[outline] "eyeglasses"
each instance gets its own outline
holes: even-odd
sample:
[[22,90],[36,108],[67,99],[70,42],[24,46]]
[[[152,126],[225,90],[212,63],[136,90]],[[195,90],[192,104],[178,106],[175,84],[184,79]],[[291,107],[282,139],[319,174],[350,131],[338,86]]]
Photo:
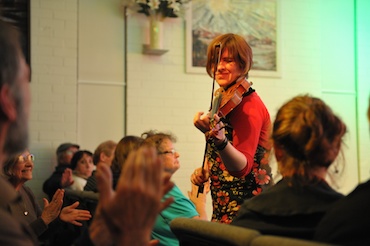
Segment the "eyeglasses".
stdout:
[[35,156],[32,154],[28,154],[30,155],[20,155],[18,158],[19,161],[21,162],[32,161],[32,163],[35,159]]
[[66,155],[71,155],[72,157],[75,153],[76,152],[78,151],[67,150],[66,152],[65,150]]
[[169,151],[158,152],[158,154],[161,154],[159,155],[164,154],[171,154],[175,155],[176,152],[178,152],[174,149],[173,149]]

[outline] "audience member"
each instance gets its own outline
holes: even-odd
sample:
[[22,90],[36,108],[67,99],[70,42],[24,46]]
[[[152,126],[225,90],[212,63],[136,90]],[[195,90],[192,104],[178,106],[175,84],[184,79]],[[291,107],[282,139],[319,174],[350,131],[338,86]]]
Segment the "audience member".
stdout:
[[[183,194],[177,186],[175,185],[169,193],[164,196],[164,198],[173,197],[174,201],[171,205],[160,213],[157,217],[152,233],[152,239],[159,239],[159,245],[178,245],[179,243],[177,238],[172,232],[170,228],[170,222],[175,218],[182,217],[194,218],[208,220],[204,209],[197,211],[193,203],[187,198]],[[180,155],[174,148],[174,144],[176,140],[174,136],[170,134],[159,132],[150,131],[143,133],[144,143],[155,147],[157,151],[160,161],[163,163],[165,172],[172,176],[180,167],[179,159]]]
[[[98,182],[101,198],[98,209],[99,215],[93,219],[94,226],[90,230],[90,236],[94,245],[105,245],[109,242],[118,245],[136,245],[145,246],[149,244],[151,231],[156,218],[161,210],[167,207],[174,200],[170,198],[162,202],[162,198],[173,186],[169,176],[164,174],[162,165],[155,151],[144,146],[143,148],[130,156],[126,162],[117,186],[116,193],[112,189],[112,175],[108,167],[104,164],[98,167]],[[19,33],[16,29],[0,20],[0,166],[2,171],[2,162],[9,156],[15,155],[25,150],[28,144],[28,124],[30,105],[30,72],[20,48]],[[0,245],[38,245],[37,239],[33,232],[26,223],[15,218],[8,209],[9,205],[19,201],[19,197],[12,186],[0,174]]]
[[[114,154],[117,144],[117,143],[111,140],[107,140],[98,145],[98,146],[95,150],[93,156],[93,162],[96,166],[100,164],[101,163],[105,163],[110,166],[111,166],[113,158],[114,158]],[[95,174],[95,169],[92,174],[87,180],[87,182],[84,188],[85,191],[90,191],[97,192],[97,186]]]
[[[160,159],[155,148],[144,145],[137,150],[133,150],[129,155],[123,166],[115,192],[112,188],[113,179],[111,169],[105,164],[97,166],[97,173],[98,189],[100,192],[100,197],[97,211],[89,230],[89,235],[94,246],[106,245],[125,245],[148,246],[150,240],[153,227],[159,212],[167,208],[175,199],[171,198],[163,199],[164,195],[173,188],[174,184],[170,180],[170,175],[164,171],[164,165]],[[152,240],[150,245],[155,245],[159,240]]]
[[116,147],[114,158],[112,162],[111,168],[113,176],[113,189],[115,189],[117,185],[118,180],[120,176],[123,165],[131,152],[134,150],[137,150],[143,141],[143,139],[142,138],[137,136],[130,135],[122,138],[119,142]]
[[318,98],[306,95],[295,97],[283,105],[278,111],[273,126],[272,137],[275,155],[278,163],[278,169],[283,178],[277,184],[264,191],[259,195],[244,202],[237,216],[231,224],[244,227],[252,228],[259,231],[263,234],[268,234],[307,239],[312,239],[317,225],[325,213],[332,204],[343,196],[330,187],[325,180],[330,166],[337,157],[341,148],[343,136],[346,131],[346,126],[323,101]]
[[[58,227],[50,228],[49,224],[58,218],[62,221],[78,226],[83,226],[79,221],[85,221],[91,218],[90,212],[86,210],[78,210],[76,209],[79,203],[77,202],[70,206],[62,208],[64,192],[64,190],[58,189],[50,202],[46,198],[43,199],[45,209],[41,210],[31,189],[24,184],[33,178],[34,155],[30,154],[28,150],[19,155],[12,157],[5,161],[3,169],[6,176],[20,196],[22,201],[16,204],[11,204],[9,207],[12,214],[21,220],[25,220],[30,226],[37,236],[41,239],[47,240],[50,234],[50,229],[55,229]],[[49,232],[48,234],[44,232]]]
[[[17,29],[0,20],[0,166],[1,173],[3,163],[7,157],[17,154],[27,148],[28,142],[28,123],[30,107],[30,72],[29,67],[26,63],[20,45],[20,35]],[[8,207],[18,201],[19,197],[12,186],[0,174],[0,245],[37,245],[37,238],[25,222],[20,221],[11,214]]]
[[72,177],[74,181],[68,188],[74,190],[83,191],[88,179],[92,174],[94,170],[93,155],[90,151],[86,150],[79,150],[73,155],[70,166],[73,172]]
[[65,188],[69,186],[73,183],[72,172],[70,168],[70,163],[74,153],[78,151],[80,147],[76,144],[70,143],[63,143],[58,147],[56,151],[57,159],[57,165],[55,168],[55,170],[48,179],[44,182],[43,186],[43,190],[48,196],[51,200],[54,194],[55,194],[56,190],[61,188]]
[[200,185],[209,180],[211,181],[211,192],[213,207],[212,221],[224,223],[230,223],[236,215],[243,201],[259,194],[263,188],[272,185],[271,169],[268,163],[271,146],[269,139],[271,124],[269,112],[258,94],[252,87],[252,83],[247,80],[249,71],[252,66],[253,58],[252,49],[243,37],[236,34],[228,33],[216,37],[209,43],[207,53],[207,63],[206,68],[208,75],[214,79],[220,87],[215,94],[221,94],[226,99],[231,99],[226,107],[227,100],[222,101],[219,108],[223,108],[223,110],[212,115],[198,112],[193,119],[194,125],[202,132],[206,134],[207,140],[207,150],[205,151],[204,168],[197,168],[190,177],[193,184]]
[[[358,185],[352,192],[342,199],[332,205],[333,206],[326,214],[317,227],[314,239],[318,241],[335,244],[344,245],[354,245],[358,246],[363,245],[370,245],[369,223],[370,219],[370,179],[368,181]],[[369,99],[369,105],[367,113],[368,119],[370,124],[370,97]]]

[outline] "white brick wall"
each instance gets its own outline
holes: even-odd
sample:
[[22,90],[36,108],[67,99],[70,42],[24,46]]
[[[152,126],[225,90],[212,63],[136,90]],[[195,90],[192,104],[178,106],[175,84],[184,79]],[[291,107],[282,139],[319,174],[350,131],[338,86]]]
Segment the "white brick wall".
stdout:
[[[119,12],[119,0],[104,1],[104,9],[100,0],[33,0],[31,4],[32,52],[32,88],[33,100],[31,122],[31,151],[37,155],[34,179],[30,184],[38,197],[42,196],[41,187],[42,181],[53,171],[54,151],[58,144],[64,141],[77,141],[90,150],[99,144],[92,134],[81,134],[80,127],[89,124],[81,113],[95,108],[98,102],[105,99],[97,94],[97,100],[91,104],[81,104],[77,95],[85,95],[84,86],[78,86],[78,79],[87,80],[102,84],[106,81],[119,84],[123,82],[123,68],[119,59],[124,49],[120,45],[123,34],[122,25],[118,24],[123,18]],[[190,188],[189,177],[194,168],[201,166],[204,148],[204,137],[193,127],[192,120],[195,112],[202,110],[208,111],[212,79],[205,74],[189,74],[185,72],[185,22],[180,19],[167,19],[164,23],[164,49],[170,50],[162,56],[142,55],[142,45],[148,41],[147,31],[148,21],[144,15],[134,14],[128,17],[127,112],[127,134],[139,134],[150,129],[173,132],[178,138],[176,146],[180,153],[181,169],[174,175],[174,179],[184,193]],[[353,23],[352,12],[353,0],[329,1],[313,0],[307,1],[279,0],[281,61],[282,78],[251,77],[254,87],[265,102],[273,119],[277,109],[283,102],[299,93],[310,93],[321,97],[323,86],[330,92],[332,84],[340,89],[353,82],[355,76],[354,65]],[[79,27],[78,22],[87,18],[86,11],[90,11],[91,16],[96,15],[95,23],[89,23],[97,28],[99,39],[92,39],[89,46],[88,40],[78,48],[78,39],[85,38],[78,34]],[[117,132],[116,141],[122,137],[122,131],[115,123],[119,119],[101,123],[95,130],[100,136],[108,127]],[[368,98],[369,88],[366,82],[362,82],[362,90],[358,92],[361,98]],[[368,53],[369,49],[365,44],[367,34],[363,30],[361,54]],[[342,47],[335,46],[339,38],[342,42],[344,37],[352,44]],[[367,58],[362,58],[362,71],[369,71]],[[346,168],[357,170],[356,163],[346,163]],[[370,10],[367,0],[359,0],[358,3]],[[360,123],[364,136],[367,128],[366,122]],[[363,153],[360,161],[369,160],[369,154]],[[347,110],[355,110],[351,108],[339,109],[345,118]],[[81,50],[87,50],[91,57],[81,54]],[[121,106],[123,98],[117,98],[117,105]],[[340,28],[339,32],[327,33],[327,31]],[[332,59],[331,54],[339,54],[339,58]],[[368,138],[363,138],[363,142],[368,146]],[[123,90],[123,86],[118,86],[116,90]],[[78,9],[78,3],[81,8],[92,7],[88,9]],[[352,187],[347,187],[343,190],[348,191]],[[113,136],[109,131],[109,139]],[[99,47],[99,42],[105,44]],[[336,36],[340,33],[345,36]],[[344,82],[341,77],[347,78]],[[370,169],[365,166],[363,170]],[[355,181],[357,177],[351,177]]]
[[31,3],[31,57],[32,79],[31,87],[32,89],[32,113],[30,125],[31,137],[30,149],[36,156],[34,174],[34,178],[26,185],[30,185],[38,198],[44,197],[42,190],[42,183],[50,174],[54,168],[55,160],[55,150],[59,144],[65,141],[77,142],[77,68],[76,64],[77,60],[77,2],[70,0],[33,0]]

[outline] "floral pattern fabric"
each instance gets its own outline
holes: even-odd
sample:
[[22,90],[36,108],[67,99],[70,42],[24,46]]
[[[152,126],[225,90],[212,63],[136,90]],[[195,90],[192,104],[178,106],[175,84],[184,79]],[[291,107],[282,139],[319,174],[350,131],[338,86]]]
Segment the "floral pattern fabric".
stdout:
[[[227,170],[213,143],[209,143],[207,147],[207,156],[210,173],[211,187],[211,192],[213,207],[212,221],[230,224],[240,208],[244,200],[259,194],[265,188],[272,185],[271,169],[268,163],[269,157],[269,151],[258,145],[257,149],[254,156],[254,161],[252,171],[242,178],[238,178],[231,175]],[[232,128],[226,123],[226,135],[232,145]]]

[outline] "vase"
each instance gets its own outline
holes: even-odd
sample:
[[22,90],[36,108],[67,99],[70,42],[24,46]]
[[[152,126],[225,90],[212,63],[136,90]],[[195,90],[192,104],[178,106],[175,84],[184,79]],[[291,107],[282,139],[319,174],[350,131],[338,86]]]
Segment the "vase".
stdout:
[[150,24],[149,29],[150,35],[149,33],[150,39],[150,46],[149,44],[150,49],[162,49],[163,47],[163,43],[162,45],[163,39],[163,21],[160,20],[160,19],[153,17],[151,18],[150,19]]

